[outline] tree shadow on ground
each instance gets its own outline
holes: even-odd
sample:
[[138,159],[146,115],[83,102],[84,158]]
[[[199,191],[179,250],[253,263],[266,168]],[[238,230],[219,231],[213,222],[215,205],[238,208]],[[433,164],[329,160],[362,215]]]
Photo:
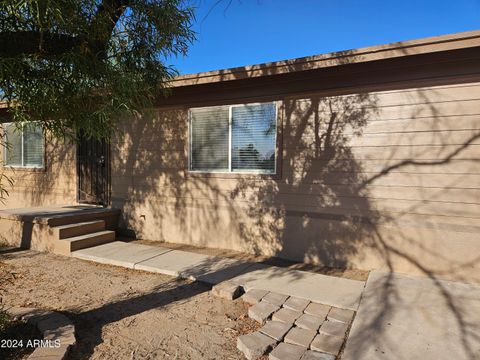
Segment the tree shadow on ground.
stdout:
[[[469,105],[447,89],[450,80],[434,80],[438,88],[414,88],[412,84],[404,84],[394,90],[335,95],[284,97],[279,102],[279,150],[281,175],[277,177],[238,176],[234,177],[188,173],[188,106],[156,112],[150,121],[140,116],[124,125],[124,138],[116,142],[120,173],[114,175],[114,205],[124,209],[124,225],[140,238],[226,248],[336,267],[373,267],[391,271],[408,271],[429,277],[441,294],[446,306],[456,319],[456,324],[465,338],[472,335],[472,324],[467,322],[461,305],[438,278],[446,277],[456,281],[469,281],[470,271],[478,267],[478,254],[447,254],[444,249],[449,246],[448,236],[464,236],[467,243],[478,229],[472,220],[478,217],[478,197],[471,185],[478,175],[479,164],[475,151],[480,135],[476,113],[467,109]],[[397,296],[393,283],[386,281],[382,292],[384,300],[377,314],[372,314],[371,332],[364,330],[372,340],[383,330],[376,325],[395,304]],[[235,69],[234,73],[217,75],[228,80],[249,78],[251,72]],[[464,341],[465,353],[473,357],[470,342]],[[272,69],[263,69],[259,66],[255,71],[269,73]]]
[[[467,249],[479,249],[472,244],[478,231],[478,190],[473,186],[479,175],[478,145],[480,137],[478,112],[467,98],[469,90],[478,92],[477,85],[465,84],[458,94],[448,86],[460,83],[454,79],[436,79],[429,85],[422,79],[423,88],[415,87],[415,82],[399,84],[397,89],[376,87],[376,91],[366,89],[298,96],[269,95],[261,99],[276,101],[279,111],[278,155],[281,167],[278,176],[218,176],[188,173],[188,105],[154,110],[122,122],[120,133],[112,142],[112,204],[123,210],[122,227],[139,238],[225,248],[337,267],[380,268],[390,272],[379,290],[381,302],[362,332],[358,350],[359,357],[371,344],[394,348],[394,340],[382,338],[387,314],[399,304],[400,295],[392,279],[396,271],[414,272],[428,277],[441,295],[446,309],[454,318],[466,356],[474,359],[475,324],[470,323],[461,299],[451,292],[439,278],[445,277],[457,281],[470,281],[478,270],[479,255]],[[111,303],[83,314],[71,314],[78,319],[84,316],[94,326],[93,339],[82,353],[90,354],[101,339],[101,328],[107,323],[173,302],[178,290],[166,289],[143,296]],[[240,68],[231,73],[219,72],[220,79],[242,82],[252,75],[252,71]],[[350,53],[345,51],[330,61],[332,65],[348,65]],[[253,73],[274,76],[276,70],[266,66],[257,66]],[[194,284],[185,296],[193,296],[207,289]],[[284,71],[304,66],[299,62],[286,63]],[[205,104],[222,104],[218,97]],[[471,244],[462,249],[459,243]]]
[[195,282],[189,283],[190,282],[172,280],[155,288],[152,292],[146,294],[113,301],[98,308],[83,312],[70,312],[64,313],[74,321],[79,342],[77,346],[70,356],[71,359],[86,359],[91,357],[94,352],[96,346],[103,342],[102,335],[102,331],[104,326],[141,313],[147,311],[155,309],[162,309],[171,306],[209,290],[210,288],[204,284]]

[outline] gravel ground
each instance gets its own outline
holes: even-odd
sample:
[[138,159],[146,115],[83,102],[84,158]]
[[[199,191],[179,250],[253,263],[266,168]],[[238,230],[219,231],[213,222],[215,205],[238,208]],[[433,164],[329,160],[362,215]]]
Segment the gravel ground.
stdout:
[[246,317],[246,307],[241,300],[229,301],[213,297],[208,286],[200,283],[178,280],[171,277],[92,263],[72,258],[31,251],[5,250],[0,253],[0,275],[4,280],[8,274],[13,274],[13,281],[4,283],[3,301],[6,305],[35,307],[59,311],[71,318],[75,322],[77,333],[77,346],[71,355],[72,359],[242,359],[242,354],[236,350],[237,335],[252,331],[256,325]]

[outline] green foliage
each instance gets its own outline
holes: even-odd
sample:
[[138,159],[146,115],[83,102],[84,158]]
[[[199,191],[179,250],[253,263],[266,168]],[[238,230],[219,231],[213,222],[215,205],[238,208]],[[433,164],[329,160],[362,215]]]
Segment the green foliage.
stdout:
[[182,0],[0,0],[0,100],[9,103],[9,115],[17,122],[37,120],[43,121],[46,129],[56,136],[72,136],[82,129],[88,137],[109,138],[115,130],[116,121],[126,114],[151,107],[166,90],[165,84],[175,73],[174,69],[165,65],[164,58],[185,53],[194,36],[191,26],[194,16],[192,8]]

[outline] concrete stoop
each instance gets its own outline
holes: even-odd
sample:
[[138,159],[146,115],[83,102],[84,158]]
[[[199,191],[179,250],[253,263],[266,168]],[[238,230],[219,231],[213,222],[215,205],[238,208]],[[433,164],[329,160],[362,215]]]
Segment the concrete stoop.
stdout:
[[40,251],[44,251],[64,255],[69,255],[74,251],[115,241],[115,233],[120,213],[119,209],[82,205],[58,205],[52,206],[0,210],[0,239],[12,246]]

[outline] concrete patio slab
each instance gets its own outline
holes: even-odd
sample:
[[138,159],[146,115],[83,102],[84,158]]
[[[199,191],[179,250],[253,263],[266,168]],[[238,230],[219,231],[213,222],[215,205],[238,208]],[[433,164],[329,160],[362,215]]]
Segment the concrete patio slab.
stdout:
[[131,268],[133,269],[136,264],[154,257],[172,251],[170,249],[154,246],[127,243],[127,242],[116,241],[113,242],[72,252],[71,256],[81,259],[94,261],[100,263]]
[[229,280],[252,269],[257,268],[257,264],[229,258],[222,258],[214,257],[204,268],[202,264],[199,270],[195,268],[181,275],[210,284],[217,284],[224,281]]
[[201,267],[206,273],[206,264],[210,264],[214,261],[211,256],[177,250],[172,250],[166,254],[153,257],[149,259],[136,264],[135,269],[160,273],[172,276],[180,276],[189,272],[193,272],[194,267],[198,272]]
[[246,291],[255,288],[275,292],[341,308],[353,310],[357,309],[365,283],[362,281],[352,280],[285,268],[270,266],[243,274],[231,280],[243,286]]
[[433,360],[468,359],[480,359],[480,285],[458,283],[427,278],[374,271],[370,273],[360,306],[353,322],[342,360],[411,359]]
[[245,272],[249,268],[256,265],[252,263],[228,258],[223,258],[201,254],[188,252],[177,250],[172,250],[166,253],[135,264],[135,269],[159,273],[206,282],[210,284],[216,284],[230,279]]
[[229,258],[224,258],[202,254],[153,246],[115,241],[111,243],[75,251],[71,256],[102,263],[121,266],[178,277],[205,282],[214,285],[227,281],[240,286],[247,291],[253,289],[278,293],[278,302],[283,304],[288,296],[294,296],[298,299],[302,299],[346,309],[356,310],[365,282],[272,266]]

